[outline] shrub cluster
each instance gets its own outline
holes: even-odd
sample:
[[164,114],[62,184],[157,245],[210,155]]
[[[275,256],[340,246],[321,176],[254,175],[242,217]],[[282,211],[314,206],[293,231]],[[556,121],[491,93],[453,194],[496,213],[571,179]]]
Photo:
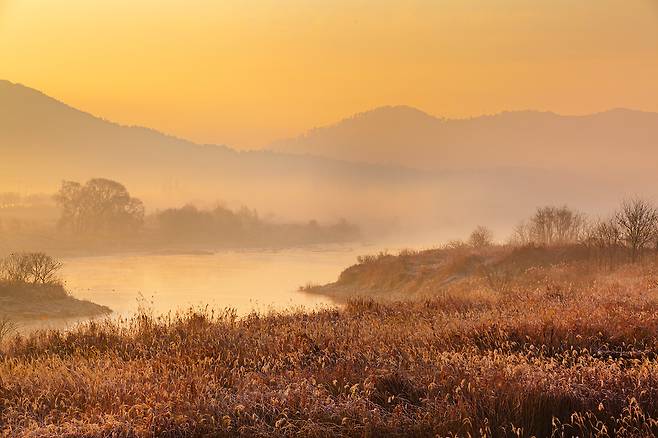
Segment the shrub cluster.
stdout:
[[639,198],[624,201],[616,212],[606,219],[590,220],[583,214],[567,207],[544,207],[537,209],[535,215],[518,226],[510,240],[515,245],[531,245],[559,246],[581,244],[598,251],[600,257],[614,263],[623,257],[636,261],[649,249],[658,250],[658,208],[650,202]]
[[61,262],[50,256],[44,253],[38,252],[33,253],[13,253],[1,259],[0,260],[0,281],[48,285],[59,284],[58,274],[62,266]]

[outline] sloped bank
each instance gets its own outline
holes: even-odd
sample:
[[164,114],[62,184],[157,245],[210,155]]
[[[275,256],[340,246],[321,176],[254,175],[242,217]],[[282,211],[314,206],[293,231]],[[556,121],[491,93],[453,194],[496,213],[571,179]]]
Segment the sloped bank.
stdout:
[[588,264],[596,264],[587,248],[576,245],[560,247],[530,246],[521,247],[503,246],[493,246],[482,248],[474,248],[466,246],[421,250],[403,250],[397,256],[383,252],[378,254],[358,257],[357,263],[345,269],[335,282],[324,285],[312,285],[301,288],[305,292],[326,296],[338,302],[344,302],[356,298],[370,298],[388,300],[427,298],[446,293],[465,293],[473,289],[484,288],[500,292],[505,290],[512,282],[527,274],[529,270],[546,268],[563,264],[575,265]]
[[111,309],[105,306],[99,305],[89,301],[77,299],[69,295],[65,288],[58,284],[46,285],[15,282],[0,282],[0,317],[8,317],[15,321],[56,319],[100,316],[111,313]]

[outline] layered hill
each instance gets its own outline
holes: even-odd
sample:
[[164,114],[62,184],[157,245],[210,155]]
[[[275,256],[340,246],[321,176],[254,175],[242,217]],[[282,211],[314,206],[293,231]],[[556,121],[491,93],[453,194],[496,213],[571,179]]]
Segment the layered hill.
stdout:
[[564,116],[549,112],[521,111],[457,120],[441,119],[407,106],[381,107],[359,114],[329,126],[314,129],[299,137],[275,142],[269,148],[274,150],[373,163],[393,163],[426,170],[484,169],[507,166],[570,170],[594,174],[617,172],[653,171],[658,155],[658,114],[622,109],[618,109],[585,116]]
[[250,206],[265,214],[272,213],[284,220],[334,220],[343,217],[368,229],[404,230],[420,234],[423,242],[461,236],[479,222],[507,232],[519,217],[526,217],[537,205],[566,203],[584,210],[606,211],[627,195],[658,196],[655,173],[658,115],[622,110],[583,117],[565,117],[547,113],[511,113],[460,121],[441,120],[410,107],[388,107],[364,113],[331,126],[314,130],[299,138],[271,146],[276,150],[240,151],[221,145],[201,145],[142,127],[119,125],[71,107],[36,90],[0,80],[0,191],[53,193],[63,179],[83,181],[96,176],[121,181],[151,209],[193,202],[213,203],[218,200]]
[[351,191],[356,192],[368,185],[390,186],[425,178],[422,173],[397,166],[390,167],[348,163],[343,161],[301,156],[264,151],[243,152],[219,145],[201,145],[142,127],[122,126],[73,108],[36,90],[6,81],[0,81],[0,189],[27,192],[54,192],[62,180],[83,180],[100,176],[115,179],[125,184],[135,195],[145,199],[150,206],[169,206],[188,201],[240,201],[264,210],[291,216],[307,217],[311,214],[335,217],[349,212],[350,205],[337,207],[331,200]]

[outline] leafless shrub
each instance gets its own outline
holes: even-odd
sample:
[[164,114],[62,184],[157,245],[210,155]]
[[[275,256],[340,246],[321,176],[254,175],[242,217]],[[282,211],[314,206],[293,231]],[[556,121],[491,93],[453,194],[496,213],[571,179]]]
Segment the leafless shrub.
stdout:
[[522,223],[516,227],[512,238],[512,242],[519,245],[524,245],[533,244],[551,246],[572,244],[580,241],[584,236],[587,226],[587,221],[585,215],[569,208],[565,206],[560,207],[546,206],[537,209],[534,215],[526,222]]
[[0,261],[0,278],[6,281],[39,284],[56,284],[59,280],[57,275],[62,267],[62,263],[50,256],[44,253],[36,252],[38,253],[12,253]]
[[477,226],[471,234],[469,238],[469,245],[475,248],[482,248],[491,246],[493,243],[493,232],[489,228],[482,226]]
[[519,223],[514,229],[512,235],[509,240],[509,244],[516,246],[522,247],[528,245],[532,243],[532,237],[530,227],[526,221]]
[[404,248],[399,251],[399,257],[403,258],[407,258],[415,256],[419,254],[419,251],[412,249],[408,248]]
[[616,218],[608,218],[610,219],[596,221],[589,226],[582,242],[586,247],[593,251],[593,255],[601,263],[606,264],[611,268],[615,266],[619,261],[624,245],[622,236],[622,232],[617,222]]
[[467,243],[460,239],[454,239],[449,241],[444,245],[444,249],[453,250],[455,250],[464,249],[468,247]]
[[381,251],[377,254],[373,255],[371,254],[367,255],[363,255],[357,256],[357,264],[373,264],[378,262],[389,257],[393,257],[386,251]]
[[28,255],[30,262],[32,280],[34,283],[45,284],[55,284],[58,280],[57,275],[62,267],[62,263],[50,256],[44,253],[32,253]]
[[658,225],[658,211],[650,202],[636,197],[635,199],[624,201],[620,209],[615,216],[618,225],[621,231],[621,237],[629,250],[632,261],[636,261],[641,253],[655,238]]
[[7,281],[16,282],[28,282],[32,271],[29,256],[24,253],[13,253],[0,260],[0,278],[1,278]]

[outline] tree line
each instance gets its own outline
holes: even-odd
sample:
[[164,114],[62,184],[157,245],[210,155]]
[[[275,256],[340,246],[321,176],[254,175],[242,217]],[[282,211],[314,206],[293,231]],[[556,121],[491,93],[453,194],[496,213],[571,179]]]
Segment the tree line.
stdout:
[[126,187],[115,181],[96,177],[83,184],[71,181],[64,181],[54,199],[62,210],[58,226],[60,231],[79,238],[120,239],[150,238],[162,241],[196,241],[223,244],[261,244],[313,243],[354,240],[359,234],[358,228],[344,220],[328,226],[322,226],[313,220],[303,224],[276,224],[262,220],[256,211],[244,207],[235,211],[220,205],[204,210],[192,205],[156,211],[147,216],[142,201],[131,196]]
[[539,208],[531,218],[516,227],[510,242],[517,245],[531,245],[554,246],[579,244],[588,249],[600,260],[613,264],[625,257],[634,262],[649,250],[658,251],[658,208],[648,200],[637,198],[622,201],[620,208],[607,218],[591,220],[584,214],[564,206],[560,207],[549,206]]

